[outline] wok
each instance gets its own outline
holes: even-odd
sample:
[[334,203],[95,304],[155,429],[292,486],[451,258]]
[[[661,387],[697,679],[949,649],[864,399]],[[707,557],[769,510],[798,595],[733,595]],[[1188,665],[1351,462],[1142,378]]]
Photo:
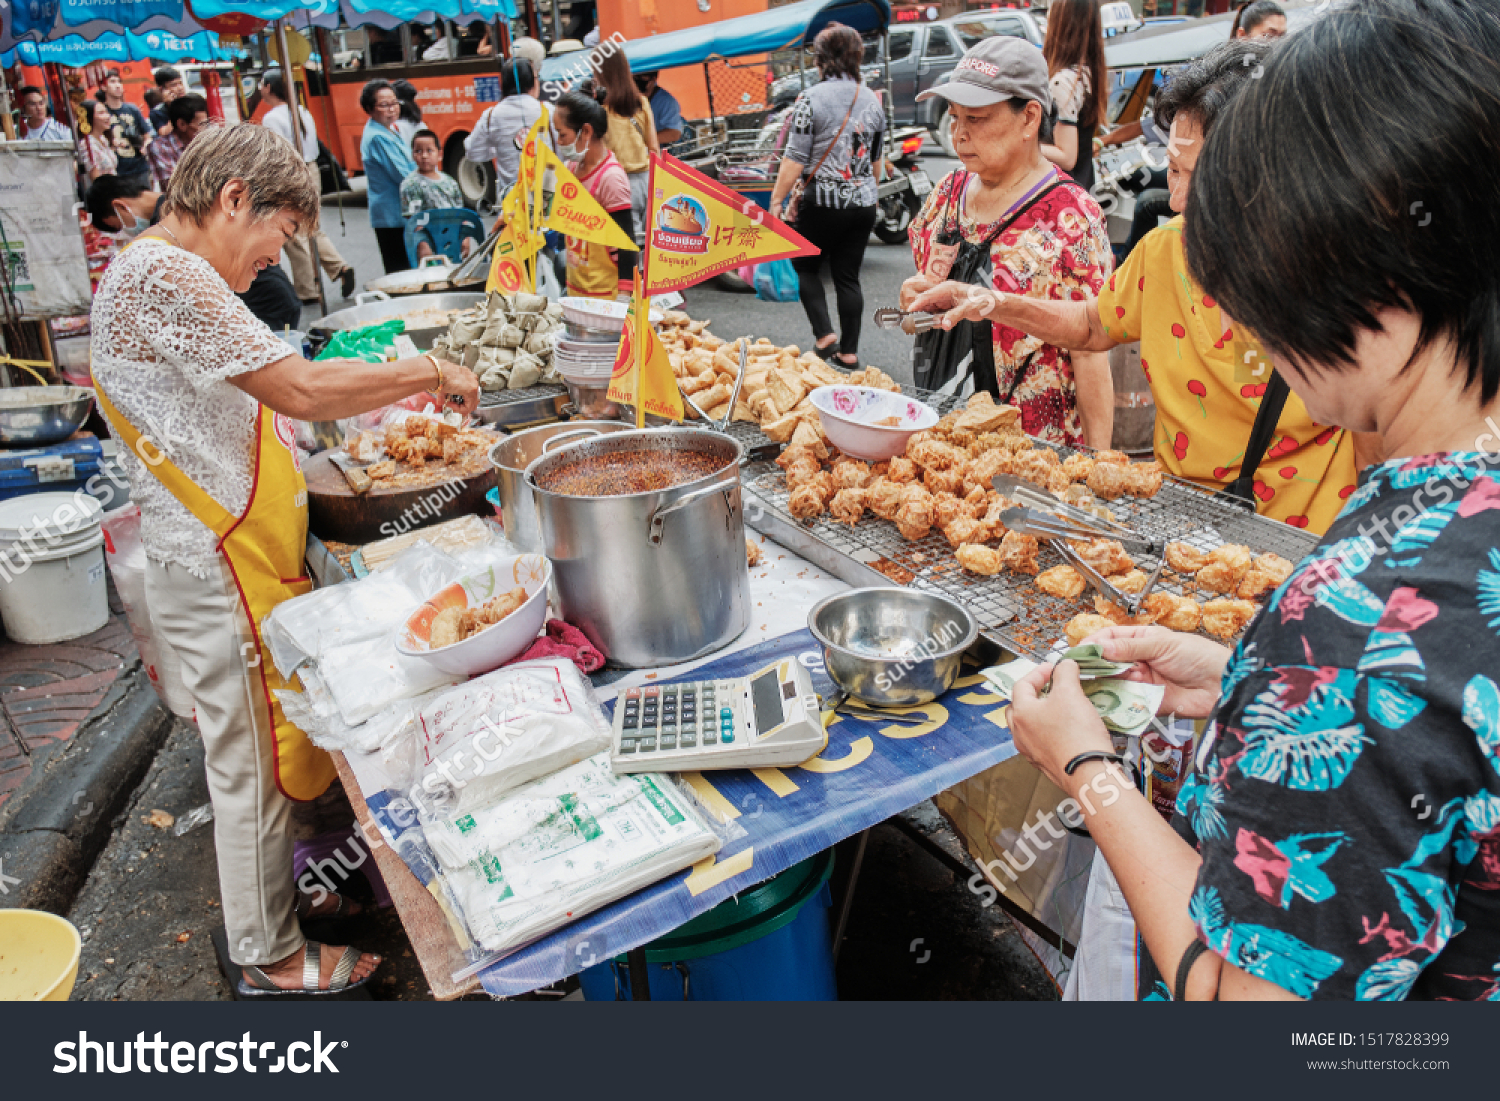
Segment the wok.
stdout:
[[485,493],[497,484],[500,472],[492,467],[466,479],[456,478],[419,488],[383,488],[378,484],[366,494],[356,496],[341,471],[331,462],[331,452],[319,452],[304,463],[304,476],[307,484],[310,532],[322,539],[360,545],[468,514],[489,515],[494,512],[485,500]]
[[[411,295],[393,298],[381,292],[369,292],[356,295],[356,306],[335,312],[315,321],[308,327],[313,330],[342,331],[376,325],[395,318],[410,318],[425,311],[435,310],[450,311],[468,309],[486,300],[483,293],[451,293]],[[436,326],[424,318],[414,323],[409,320],[405,332],[419,349],[430,349],[437,340],[448,332],[449,323],[446,319]]]

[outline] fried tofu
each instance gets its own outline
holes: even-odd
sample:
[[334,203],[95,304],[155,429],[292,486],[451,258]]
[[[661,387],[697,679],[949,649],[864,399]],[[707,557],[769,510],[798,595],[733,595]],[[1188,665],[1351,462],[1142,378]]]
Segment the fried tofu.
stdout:
[[845,487],[839,489],[830,502],[828,511],[831,519],[852,525],[860,521],[863,517],[868,490],[861,487]]
[[1206,564],[1197,571],[1196,578],[1198,585],[1209,591],[1227,594],[1235,592],[1249,570],[1251,559],[1249,550],[1241,545],[1227,543],[1211,553]]
[[1080,559],[1105,577],[1128,573],[1134,569],[1134,563],[1119,541],[1101,538],[1089,540],[1072,540],[1071,547]]
[[462,640],[461,623],[466,608],[455,606],[440,610],[432,621],[429,638],[430,649],[437,649],[454,644]]
[[1234,594],[1241,600],[1252,600],[1257,599],[1284,582],[1292,573],[1293,564],[1275,553],[1256,556]]
[[947,493],[955,496],[963,490],[964,480],[967,464],[961,463],[947,469],[929,468],[924,471],[923,484],[932,493]]
[[1178,596],[1165,592],[1153,592],[1144,601],[1145,610],[1154,617],[1157,623],[1172,630],[1181,631],[1194,631],[1199,628],[1202,618],[1202,610],[1196,601],[1189,597]]
[[1139,614],[1132,616],[1123,608],[1106,599],[1101,595],[1095,595],[1094,600],[1095,611],[1100,615],[1108,619],[1112,624],[1125,626],[1134,625],[1149,625],[1155,622],[1155,618],[1148,610],[1144,610]]
[[388,459],[373,463],[366,467],[366,472],[372,480],[382,480],[394,477],[396,470],[396,461]]
[[1149,577],[1142,571],[1138,569],[1133,569],[1123,574],[1109,578],[1111,583],[1120,592],[1131,593],[1139,593],[1144,591]]
[[868,486],[873,479],[869,465],[861,460],[846,459],[834,463],[831,472],[835,485],[841,489],[853,488],[862,489]]
[[1233,599],[1220,599],[1207,602],[1202,607],[1202,625],[1203,629],[1219,638],[1228,639],[1235,637],[1255,615],[1257,607],[1252,601]]
[[1208,553],[1183,542],[1171,542],[1166,545],[1165,556],[1168,567],[1180,575],[1193,575],[1209,561]]
[[959,516],[941,526],[942,533],[952,547],[956,549],[967,543],[982,543],[987,533],[987,525],[982,521],[965,516]]
[[1064,630],[1065,635],[1070,645],[1075,646],[1080,644],[1086,638],[1113,625],[1111,620],[1101,615],[1090,613],[1081,613],[1068,622]]
[[1123,465],[1128,465],[1132,462],[1127,454],[1117,450],[1103,450],[1096,453],[1094,457],[1098,463],[1103,463]]
[[894,516],[898,531],[904,538],[914,541],[924,538],[930,531],[935,519],[935,501],[931,493],[919,485],[911,484],[903,490],[901,502]]
[[866,491],[866,507],[877,516],[886,520],[894,520],[897,512],[901,506],[902,500],[907,485],[887,479],[877,479]]
[[980,544],[963,544],[958,547],[955,556],[961,567],[970,572],[986,576],[992,576],[1001,572],[1005,565],[1002,553],[996,549]]
[[1161,490],[1163,475],[1161,464],[1153,462],[1135,463],[1126,468],[1125,492],[1137,498],[1152,498]]
[[1004,566],[1014,572],[1036,576],[1040,570],[1037,561],[1039,543],[1036,537],[1008,530],[1003,538],[999,550]]
[[915,481],[921,473],[913,460],[905,456],[897,456],[890,459],[887,476],[891,482],[900,483],[909,483]]
[[1069,565],[1064,564],[1050,568],[1038,574],[1035,581],[1036,587],[1049,595],[1063,599],[1073,599],[1081,595],[1086,586],[1085,578]]
[[1085,482],[1096,463],[1096,459],[1081,453],[1069,456],[1062,464],[1062,469],[1073,482]]

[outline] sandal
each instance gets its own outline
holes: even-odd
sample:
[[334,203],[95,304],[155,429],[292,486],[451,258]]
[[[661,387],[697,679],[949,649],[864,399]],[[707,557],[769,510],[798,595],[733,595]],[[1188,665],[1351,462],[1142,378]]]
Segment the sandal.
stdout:
[[363,979],[350,983],[349,979],[363,952],[351,946],[345,948],[332,974],[327,989],[321,988],[321,966],[323,945],[314,941],[306,941],[302,979],[300,987],[281,988],[261,968],[251,965],[241,965],[242,975],[236,987],[240,997],[269,997],[292,994],[307,996],[320,996],[344,993],[358,988],[374,977],[374,969]]

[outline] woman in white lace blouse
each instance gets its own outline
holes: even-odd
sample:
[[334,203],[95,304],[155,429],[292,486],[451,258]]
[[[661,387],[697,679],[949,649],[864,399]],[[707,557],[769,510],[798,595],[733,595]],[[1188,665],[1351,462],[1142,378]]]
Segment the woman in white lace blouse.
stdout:
[[232,959],[242,966],[241,994],[330,993],[368,980],[380,958],[351,948],[326,952],[301,934],[297,917],[341,917],[353,908],[337,895],[297,895],[293,885],[290,799],[315,799],[333,778],[327,757],[285,721],[272,693],[281,681],[260,648],[259,621],[274,604],[311,588],[301,565],[306,536],[306,497],[292,421],[344,418],[430,390],[445,407],[477,409],[478,381],[463,368],[424,355],[384,364],[304,360],[250,314],[238,297],[264,268],[278,263],[285,243],[315,230],[321,202],[317,178],[292,147],[261,126],[244,124],[201,132],[181,157],[166,194],[161,221],[122,252],[102,278],[92,310],[92,365],[101,408],[124,443],[148,557],[147,594],[153,622],[181,658],[186,685],[194,698],[213,804],[223,908]]

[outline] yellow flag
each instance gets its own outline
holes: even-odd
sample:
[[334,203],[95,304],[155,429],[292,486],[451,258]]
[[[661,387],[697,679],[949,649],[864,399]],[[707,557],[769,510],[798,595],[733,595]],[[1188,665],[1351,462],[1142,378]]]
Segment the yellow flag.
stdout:
[[685,408],[675,375],[665,351],[649,323],[649,303],[643,298],[641,276],[636,271],[632,302],[623,331],[607,394],[608,400],[635,406],[637,427],[644,427],[646,413],[681,421],[685,418]]
[[542,248],[543,237],[529,228],[525,201],[519,184],[509,191],[501,205],[501,216],[507,221],[497,241],[486,286],[486,293],[497,291],[512,293],[521,290],[534,292],[534,282],[527,260]]
[[545,210],[542,225],[570,237],[603,245],[609,248],[637,251],[637,246],[550,148],[538,143],[538,161],[543,174],[548,166],[554,171],[555,189],[549,209]]
[[680,290],[727,270],[743,265],[819,253],[818,248],[756,204],[667,154],[653,155],[647,205],[645,294],[653,295]]

